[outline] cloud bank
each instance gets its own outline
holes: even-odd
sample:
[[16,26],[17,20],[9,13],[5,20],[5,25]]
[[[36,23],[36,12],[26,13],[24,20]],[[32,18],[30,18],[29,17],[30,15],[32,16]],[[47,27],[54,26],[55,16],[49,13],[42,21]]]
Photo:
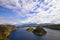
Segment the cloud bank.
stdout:
[[[0,6],[2,6],[9,9],[11,9],[13,12],[15,12],[16,15],[16,18],[18,18],[18,20],[17,21],[10,20],[10,22],[8,22],[9,20],[5,19],[5,17],[2,20],[0,20],[1,21],[1,23],[6,23],[7,22],[7,23],[11,23],[14,24],[14,23],[38,23],[39,24],[39,23],[55,23],[55,24],[60,23],[60,5],[59,4],[60,4],[60,1],[59,0],[0,0]],[[21,19],[19,19],[19,17],[23,18],[24,20]],[[1,17],[0,19],[3,18]],[[25,17],[26,19],[24,19]],[[11,14],[12,15],[12,14]],[[3,20],[4,19],[4,20]]]

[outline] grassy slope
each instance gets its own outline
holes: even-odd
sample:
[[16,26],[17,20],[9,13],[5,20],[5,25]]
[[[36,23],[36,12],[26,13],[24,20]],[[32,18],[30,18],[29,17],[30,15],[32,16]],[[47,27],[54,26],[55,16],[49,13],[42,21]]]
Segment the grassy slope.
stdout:
[[0,40],[8,40],[7,36],[8,37],[10,35],[11,31],[16,30],[18,28],[16,26],[12,25],[0,25]]

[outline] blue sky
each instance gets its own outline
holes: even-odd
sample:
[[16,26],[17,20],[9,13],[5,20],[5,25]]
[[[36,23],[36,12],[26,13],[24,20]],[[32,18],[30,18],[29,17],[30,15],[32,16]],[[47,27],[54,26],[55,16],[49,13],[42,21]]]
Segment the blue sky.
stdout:
[[[60,20],[59,16],[60,17],[60,6],[59,6],[59,3],[60,1],[58,0],[56,1],[56,0],[53,0],[51,1],[51,0],[44,0],[42,1],[42,0],[39,1],[38,0],[34,0],[34,1],[30,0],[29,1],[28,0],[0,0],[0,24],[5,24],[6,23],[6,24],[24,24],[24,23],[39,23],[40,24],[40,23],[60,23],[59,19]],[[19,1],[21,1],[21,3]],[[29,3],[28,3],[29,2]]]
[[17,13],[15,12],[13,12],[13,10],[0,6],[0,17],[4,17],[8,20],[17,20],[15,21],[19,20],[17,19],[24,20],[28,17],[25,17],[17,16]]
[[7,17],[12,16],[16,16],[16,14],[10,9],[0,6],[0,16]]

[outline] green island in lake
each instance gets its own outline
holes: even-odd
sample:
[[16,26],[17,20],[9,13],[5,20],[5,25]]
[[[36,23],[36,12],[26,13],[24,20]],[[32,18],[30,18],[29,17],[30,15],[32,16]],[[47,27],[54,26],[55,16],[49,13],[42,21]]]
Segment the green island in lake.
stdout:
[[39,36],[44,35],[48,33],[41,27],[40,26],[36,26],[35,29],[31,27],[28,28],[27,31],[30,32],[34,33],[36,35],[41,35]]

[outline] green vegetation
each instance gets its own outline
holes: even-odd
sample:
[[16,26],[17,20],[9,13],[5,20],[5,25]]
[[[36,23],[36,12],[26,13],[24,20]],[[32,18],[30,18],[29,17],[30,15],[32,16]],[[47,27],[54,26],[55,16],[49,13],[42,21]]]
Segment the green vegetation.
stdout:
[[60,30],[60,24],[52,24],[43,26],[44,27],[52,29]]
[[42,27],[38,26],[37,25],[36,29],[35,29],[31,32],[37,35],[45,35],[47,33]]
[[34,27],[30,27],[26,29],[28,33],[29,32],[33,32],[32,33],[39,36],[47,34],[47,32],[40,26],[36,26]]
[[10,35],[11,31],[16,30],[18,28],[16,26],[12,25],[0,25],[0,40],[9,40],[8,37]]
[[29,32],[33,31],[34,29],[31,27],[30,27],[26,30]]

